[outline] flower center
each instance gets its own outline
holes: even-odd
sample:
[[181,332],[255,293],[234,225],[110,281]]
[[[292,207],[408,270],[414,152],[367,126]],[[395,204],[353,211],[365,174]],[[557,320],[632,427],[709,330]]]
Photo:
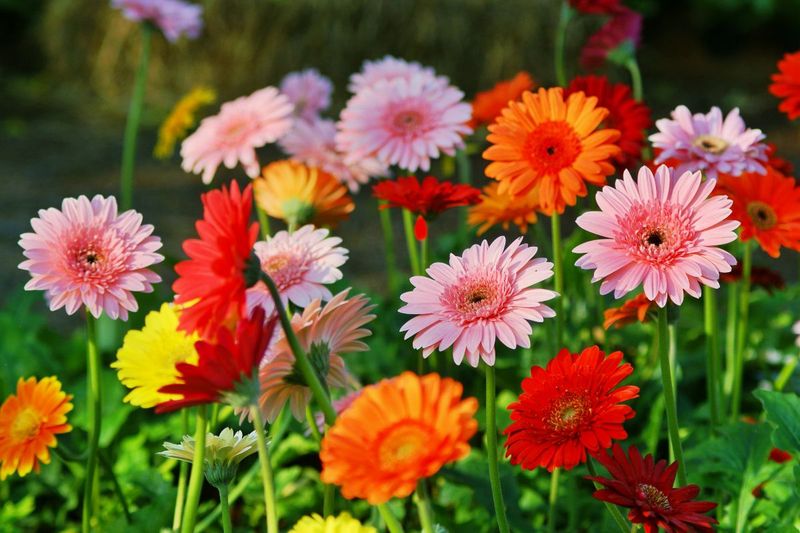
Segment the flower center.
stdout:
[[660,246],[664,242],[665,238],[664,234],[663,234],[662,230],[658,229],[654,229],[648,234],[646,234],[645,243],[647,245],[656,246]]
[[235,119],[231,119],[225,126],[223,130],[223,135],[227,143],[232,144],[239,144],[250,129],[252,119],[246,117],[236,117]]
[[650,484],[641,483],[637,485],[638,496],[647,502],[650,507],[660,511],[668,511],[672,509],[668,496],[664,494],[661,490]]
[[378,437],[377,447],[380,460],[382,466],[389,469],[402,469],[418,462],[419,457],[430,447],[430,429],[416,421],[401,421],[388,429]]
[[726,140],[716,136],[706,134],[698,136],[694,139],[693,144],[695,147],[699,148],[708,153],[717,155],[722,153],[728,148],[729,144]]
[[401,133],[410,133],[417,130],[423,119],[422,115],[416,111],[410,110],[408,111],[401,111],[394,116],[393,123],[394,127]]
[[683,213],[680,207],[651,201],[632,205],[628,213],[618,218],[620,229],[615,236],[615,241],[620,248],[626,250],[629,256],[637,260],[666,267],[678,259],[685,256],[695,241],[697,233],[691,224],[691,218],[687,213]]
[[261,269],[272,277],[279,290],[283,291],[301,282],[308,267],[302,256],[286,251],[282,251],[261,260]]
[[591,413],[591,409],[588,404],[587,400],[584,396],[580,396],[573,393],[568,393],[563,396],[552,403],[549,410],[546,420],[552,429],[556,431],[561,431],[574,432]]
[[564,121],[550,121],[542,123],[529,133],[523,144],[522,153],[534,171],[541,175],[547,175],[556,174],[561,170],[572,165],[580,153],[582,148],[581,141],[572,127]]
[[42,421],[40,416],[34,409],[26,408],[19,413],[12,424],[10,433],[12,440],[19,442],[28,440],[34,437],[39,433],[39,429]]
[[509,300],[512,288],[511,284],[503,273],[495,272],[474,272],[462,276],[444,290],[440,298],[440,302],[450,320],[464,326],[480,320],[491,320],[503,313]]
[[758,201],[752,201],[747,204],[746,209],[748,215],[756,228],[760,230],[769,230],[777,224],[777,216],[773,208],[768,204]]

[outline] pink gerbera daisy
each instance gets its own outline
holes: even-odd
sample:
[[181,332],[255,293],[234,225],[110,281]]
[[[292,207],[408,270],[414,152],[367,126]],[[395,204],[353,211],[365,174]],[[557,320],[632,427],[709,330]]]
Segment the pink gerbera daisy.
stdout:
[[575,264],[581,268],[595,269],[593,281],[603,280],[600,289],[601,294],[613,293],[617,300],[643,284],[645,297],[665,307],[668,298],[678,305],[682,303],[685,292],[696,298],[701,296],[701,284],[718,289],[720,273],[728,273],[736,262],[733,256],[717,246],[734,241],[739,222],[730,219],[732,201],[724,195],[709,196],[715,188],[715,179],[703,180],[700,172],[679,174],[662,164],[654,173],[647,167],[640,168],[636,182],[626,169],[623,179],[597,193],[596,200],[601,210],[582,214],[576,221],[578,226],[602,237],[579,245],[573,251],[584,255]]
[[52,311],[64,307],[70,316],[84,304],[96,319],[103,311],[112,319],[127,320],[128,312],[139,309],[132,292],[152,292],[152,285],[162,279],[148,267],[164,260],[163,256],[155,252],[162,247],[161,239],[152,235],[153,225],[142,225],[142,215],[132,210],[118,214],[116,198],[97,195],[90,200],[85,196],[63,199],[61,210],[54,208],[39,211],[39,217],[30,220],[35,233],[22,233],[19,243],[27,260],[20,263],[19,268],[30,271],[32,278],[25,286],[25,290],[45,290]]
[[351,192],[357,192],[361,185],[365,184],[373,177],[386,176],[389,168],[373,157],[365,157],[349,164],[345,162],[343,153],[337,151],[335,142],[336,128],[334,121],[323,119],[318,119],[313,121],[297,121],[289,132],[280,140],[280,144],[284,151],[293,159],[309,166],[316,167],[331,174],[348,187]]
[[654,162],[658,164],[670,161],[676,163],[675,172],[679,175],[687,171],[702,171],[705,176],[715,178],[720,173],[738,176],[745,172],[757,172],[763,175],[766,171],[764,164],[768,161],[767,146],[763,141],[766,136],[758,129],[748,129],[739,114],[738,108],[732,109],[724,119],[719,107],[713,107],[708,114],[697,113],[693,115],[686,106],[680,105],[671,113],[672,119],[661,119],[655,122],[659,131],[649,137],[655,148],[661,150]]
[[408,80],[417,75],[421,75],[430,82],[445,86],[449,83],[446,77],[436,76],[434,69],[430,67],[425,67],[417,62],[411,62],[388,55],[381,59],[370,61],[365,61],[360,72],[351,75],[348,89],[353,93],[357,93],[363,89],[374,85],[379,81],[389,81],[400,78]]
[[170,42],[175,42],[183,35],[193,39],[199,36],[203,26],[202,15],[203,10],[202,6],[179,0],[112,0],[112,7],[122,10],[124,16],[132,21],[150,23],[159,28]]
[[425,75],[414,75],[407,79],[382,80],[360,90],[348,103],[341,115],[336,138],[337,148],[346,154],[344,162],[351,164],[365,157],[375,157],[385,165],[397,165],[410,172],[418,170],[429,171],[431,158],[438,158],[441,152],[454,156],[455,150],[464,146],[462,136],[473,132],[467,124],[471,117],[471,105],[462,101],[463,92],[449,85],[431,85]]
[[330,106],[333,85],[327,77],[323,76],[315,69],[307,69],[302,71],[288,73],[281,81],[280,90],[294,106],[294,115],[305,120],[314,120],[319,117],[319,113]]
[[406,314],[417,315],[402,326],[407,338],[414,336],[413,348],[422,349],[425,358],[435,350],[443,351],[452,346],[454,362],[459,365],[464,359],[475,368],[481,358],[489,365],[494,365],[496,339],[509,348],[529,347],[532,329],[528,321],[539,322],[556,315],[553,310],[542,303],[559,295],[553,291],[530,287],[553,276],[552,264],[541,258],[534,259],[537,249],[522,243],[522,236],[506,247],[505,237],[499,237],[490,244],[486,240],[469,248],[459,257],[451,254],[449,264],[435,263],[426,270],[429,277],[415,276],[410,279],[414,289],[400,296],[406,304],[399,311]]
[[292,124],[292,113],[293,107],[288,98],[273,87],[266,87],[251,94],[223,104],[218,114],[204,119],[197,130],[183,141],[181,152],[183,160],[182,167],[186,172],[203,173],[202,178],[204,183],[210,183],[219,165],[223,164],[228,168],[234,168],[237,163],[241,163],[249,177],[254,178],[260,174],[260,168],[255,149],[277,140],[288,131]]

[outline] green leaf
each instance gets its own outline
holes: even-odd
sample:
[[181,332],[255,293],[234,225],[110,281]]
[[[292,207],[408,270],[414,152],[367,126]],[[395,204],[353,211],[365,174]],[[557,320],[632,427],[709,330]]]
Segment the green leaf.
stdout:
[[766,412],[767,421],[775,428],[772,439],[775,446],[794,454],[800,452],[800,396],[793,393],[785,393],[763,390],[758,390],[753,393],[762,403]]

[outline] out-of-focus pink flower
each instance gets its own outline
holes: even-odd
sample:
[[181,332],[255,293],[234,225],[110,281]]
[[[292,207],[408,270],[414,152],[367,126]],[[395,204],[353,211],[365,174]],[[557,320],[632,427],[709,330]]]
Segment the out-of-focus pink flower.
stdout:
[[122,10],[124,16],[133,22],[149,22],[158,27],[169,41],[176,42],[183,34],[192,39],[199,36],[203,26],[202,16],[203,10],[202,6],[179,0],[112,0],[112,7]]
[[370,61],[365,61],[360,72],[351,75],[348,89],[353,93],[358,93],[363,89],[374,85],[379,81],[390,81],[399,78],[409,80],[413,77],[419,75],[429,83],[445,86],[449,83],[447,77],[437,76],[433,68],[423,66],[417,62],[411,62],[388,55],[381,59]]
[[580,62],[583,68],[590,70],[600,68],[612,54],[623,52],[621,56],[632,54],[639,45],[642,29],[642,15],[628,8],[620,7],[608,21],[594,34],[590,36],[581,51]]
[[287,74],[280,83],[280,90],[294,106],[294,115],[305,120],[315,120],[319,118],[319,113],[329,107],[333,90],[333,85],[327,77],[323,76],[315,69],[308,69]]

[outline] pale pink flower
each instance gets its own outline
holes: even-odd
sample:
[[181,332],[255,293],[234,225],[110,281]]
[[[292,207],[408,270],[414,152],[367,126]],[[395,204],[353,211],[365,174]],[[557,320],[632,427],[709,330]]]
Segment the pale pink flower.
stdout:
[[719,173],[738,176],[745,172],[767,173],[764,165],[767,161],[767,145],[763,142],[765,135],[758,129],[747,128],[739,113],[738,108],[732,109],[724,119],[719,107],[713,107],[708,114],[697,113],[693,115],[686,106],[680,105],[671,113],[672,119],[662,118],[655,123],[659,131],[649,137],[655,148],[662,150],[654,162],[658,164],[673,160],[677,161],[676,174],[680,175],[687,171],[700,171],[707,177],[716,178]]
[[280,90],[294,106],[294,115],[305,120],[314,120],[319,118],[319,113],[330,106],[333,85],[327,77],[323,76],[315,69],[306,69],[306,70],[288,73],[281,81]]
[[423,75],[415,75],[408,79],[382,80],[362,89],[350,99],[342,113],[336,138],[337,149],[345,153],[345,162],[351,164],[365,157],[375,157],[385,165],[397,165],[408,172],[414,172],[418,169],[429,171],[431,159],[438,158],[441,153],[454,156],[456,149],[464,147],[462,136],[473,132],[467,124],[471,117],[471,105],[462,101],[463,92],[449,85],[431,85]]
[[[347,300],[349,288],[336,295],[325,305],[318,299],[311,302],[301,314],[295,314],[292,319],[292,326],[301,348],[305,351],[319,376],[323,377],[329,387],[343,387],[347,385],[349,377],[341,354],[366,351],[368,347],[361,339],[372,334],[364,326],[376,317],[369,313],[374,307],[364,295],[359,295]],[[305,420],[305,410],[311,398],[311,390],[307,387],[300,371],[295,365],[295,357],[285,336],[281,334],[278,340],[266,354],[259,373],[261,390],[259,404],[266,420],[273,422],[288,400],[293,416],[299,420]]]
[[345,162],[343,154],[336,150],[335,138],[336,134],[336,127],[333,121],[325,119],[318,119],[313,121],[296,121],[293,127],[279,142],[284,151],[293,159],[309,166],[316,167],[331,174],[348,187],[351,192],[357,192],[362,184],[366,184],[373,177],[380,177],[388,175],[388,167],[373,157],[365,157],[349,164]]
[[293,107],[286,96],[273,87],[265,87],[248,96],[244,96],[223,104],[218,114],[204,119],[196,131],[184,140],[181,147],[182,167],[185,172],[202,173],[202,181],[207,184],[211,182],[219,165],[223,164],[228,168],[234,168],[237,163],[241,163],[249,177],[254,178],[261,172],[255,149],[277,140],[289,130],[292,124],[292,113]]
[[174,42],[183,34],[192,39],[198,37],[203,27],[202,14],[203,10],[202,6],[179,0],[112,0],[112,7],[122,10],[124,16],[133,22],[148,22],[158,27],[169,41]]
[[530,347],[531,326],[528,321],[539,322],[556,315],[552,309],[542,303],[558,296],[554,291],[531,287],[551,277],[553,264],[542,258],[534,259],[537,249],[522,243],[522,236],[506,247],[505,237],[499,237],[490,244],[486,240],[469,248],[459,257],[451,254],[449,264],[435,263],[426,270],[429,277],[415,276],[410,279],[414,289],[401,295],[401,300],[407,304],[398,311],[416,316],[404,324],[400,331],[406,332],[405,339],[414,336],[413,348],[423,350],[423,356],[428,357],[434,350],[443,351],[452,346],[454,362],[459,365],[465,358],[471,366],[477,367],[480,359],[492,367],[495,362],[495,345],[497,340],[509,348]]
[[379,81],[389,81],[400,78],[408,80],[415,76],[421,76],[430,83],[445,86],[449,83],[446,77],[436,75],[434,69],[430,67],[423,67],[419,62],[411,62],[388,55],[380,60],[365,61],[360,72],[351,75],[348,87],[350,92],[356,93],[367,87],[373,86]]
[[30,220],[34,233],[22,233],[19,243],[27,260],[20,263],[19,268],[30,271],[32,278],[25,286],[25,290],[44,290],[51,310],[55,310],[65,307],[67,314],[72,315],[84,304],[95,318],[104,312],[111,318],[127,320],[128,311],[134,312],[139,308],[132,292],[153,292],[152,284],[162,280],[149,267],[164,260],[156,251],[162,247],[161,239],[152,235],[153,225],[142,225],[142,215],[132,210],[118,215],[116,198],[97,195],[90,200],[85,196],[64,199],[60,210],[53,208],[38,211],[39,218]]
[[583,243],[572,250],[583,255],[575,264],[583,269],[595,269],[593,281],[603,280],[599,290],[602,295],[612,292],[617,300],[641,285],[647,298],[664,308],[668,298],[678,305],[682,303],[685,292],[699,299],[702,285],[719,288],[719,273],[728,273],[736,262],[733,256],[718,246],[734,241],[739,222],[730,219],[732,201],[725,195],[709,196],[715,187],[716,179],[703,180],[700,172],[679,174],[662,164],[654,175],[648,167],[640,168],[636,182],[626,169],[623,180],[617,180],[614,187],[606,186],[595,197],[600,210],[584,213],[575,220],[578,226],[603,238]]

